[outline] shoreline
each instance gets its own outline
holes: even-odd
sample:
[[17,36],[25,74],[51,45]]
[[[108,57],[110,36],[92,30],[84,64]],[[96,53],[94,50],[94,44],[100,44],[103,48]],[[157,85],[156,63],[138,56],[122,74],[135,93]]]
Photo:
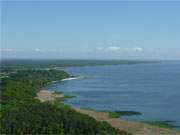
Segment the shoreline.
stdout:
[[83,79],[83,77],[77,77],[79,76],[75,77],[70,77],[60,80],[61,81],[65,81],[76,80]]
[[78,77],[71,77],[65,78],[61,80],[52,81],[47,83],[46,85],[55,83],[65,81],[76,80],[83,79],[85,77],[81,77],[77,76]]
[[[93,110],[80,108],[69,106],[78,112],[84,114],[86,114],[90,116],[99,121],[105,121],[109,123],[112,126],[117,129],[123,130],[133,134],[134,135],[180,135],[180,132],[171,129],[158,127],[159,126],[154,126],[146,123],[135,121],[131,121],[123,120],[119,118],[111,118],[108,113],[109,112],[101,112]],[[39,101],[44,102],[48,101],[52,103],[58,98],[62,98],[66,96],[62,93],[59,94],[54,91],[45,90],[41,90],[37,93],[37,97],[34,98],[41,100]],[[71,78],[70,80],[72,80]]]

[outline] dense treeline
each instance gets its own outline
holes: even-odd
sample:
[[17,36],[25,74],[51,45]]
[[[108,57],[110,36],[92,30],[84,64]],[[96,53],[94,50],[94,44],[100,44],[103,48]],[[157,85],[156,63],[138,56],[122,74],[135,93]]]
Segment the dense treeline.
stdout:
[[39,89],[47,83],[51,81],[60,80],[64,78],[69,77],[69,75],[63,71],[59,70],[23,70],[15,73],[9,74],[9,78],[3,78],[1,81],[1,125],[1,134],[59,134],[63,135],[64,134],[76,135],[83,134],[87,135],[100,134],[100,135],[105,134],[114,134],[125,135],[128,133],[121,131],[117,130],[113,128],[108,124],[104,122],[99,122],[92,118],[87,115],[81,114],[77,112],[69,107],[60,104],[40,103],[40,101],[34,98]]
[[[2,132],[4,133],[25,134],[58,134],[79,135],[83,134],[87,135],[92,135],[97,134],[101,135],[108,134],[126,134],[124,131],[124,133],[114,129],[108,124],[104,122],[102,123],[98,122],[89,116],[80,114],[69,108],[59,108],[47,103],[41,103],[39,104],[33,105],[19,109],[18,111],[16,110],[9,112],[4,115],[3,114],[2,121],[3,125],[2,126]],[[6,127],[11,127],[9,128]]]
[[13,109],[23,105],[32,104],[39,102],[39,101],[34,99],[38,90],[47,83],[56,80],[60,80],[69,76],[66,72],[59,70],[47,70],[49,71],[43,70],[26,70],[24,71],[18,71],[15,73],[9,74],[9,77],[1,80],[1,112],[4,112],[10,109]]

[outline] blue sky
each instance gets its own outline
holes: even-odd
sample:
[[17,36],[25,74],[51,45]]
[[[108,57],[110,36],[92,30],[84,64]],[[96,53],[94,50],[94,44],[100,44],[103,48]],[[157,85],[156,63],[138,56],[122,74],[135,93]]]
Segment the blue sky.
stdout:
[[48,1],[30,2],[24,2],[5,2],[1,3],[2,11],[2,40],[1,51],[3,58],[56,58],[93,59],[180,59],[180,2],[145,2],[141,1],[137,2],[125,2],[121,1],[107,2],[98,2],[94,1],[88,2],[68,2],[56,1],[52,2]]

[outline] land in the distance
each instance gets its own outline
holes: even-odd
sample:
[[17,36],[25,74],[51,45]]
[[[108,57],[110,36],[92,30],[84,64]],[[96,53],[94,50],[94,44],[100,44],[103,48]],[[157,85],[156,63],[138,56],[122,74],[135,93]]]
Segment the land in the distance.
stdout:
[[23,59],[8,59],[6,60],[1,60],[0,65],[2,70],[3,69],[9,70],[20,69],[18,70],[27,69],[42,69],[59,68],[69,67],[84,66],[90,66],[107,65],[111,65],[128,64],[138,64],[159,62],[160,61],[146,60],[77,60],[79,59],[75,60],[55,60],[57,59],[47,60],[45,59],[41,60],[35,59],[37,60],[31,59],[27,59],[29,60]]

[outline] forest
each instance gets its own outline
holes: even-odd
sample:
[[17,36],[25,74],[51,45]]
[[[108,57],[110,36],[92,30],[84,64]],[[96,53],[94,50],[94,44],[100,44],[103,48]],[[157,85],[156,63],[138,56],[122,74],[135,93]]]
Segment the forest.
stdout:
[[66,78],[70,76],[69,74],[61,70],[55,70],[49,69],[51,70],[22,70],[10,73],[5,78],[1,78],[0,85],[1,96],[0,100],[1,110],[0,114],[1,126],[0,125],[1,130],[1,134],[43,134],[76,135],[82,134],[85,135],[102,135],[106,134],[117,135],[127,135],[129,133],[115,129],[112,126],[105,122],[99,122],[87,115],[79,113],[74,110],[70,107],[61,103],[62,104],[58,104],[58,105],[46,102],[42,103],[37,99],[35,99],[37,93],[40,89],[42,87],[53,81],[57,81]]

